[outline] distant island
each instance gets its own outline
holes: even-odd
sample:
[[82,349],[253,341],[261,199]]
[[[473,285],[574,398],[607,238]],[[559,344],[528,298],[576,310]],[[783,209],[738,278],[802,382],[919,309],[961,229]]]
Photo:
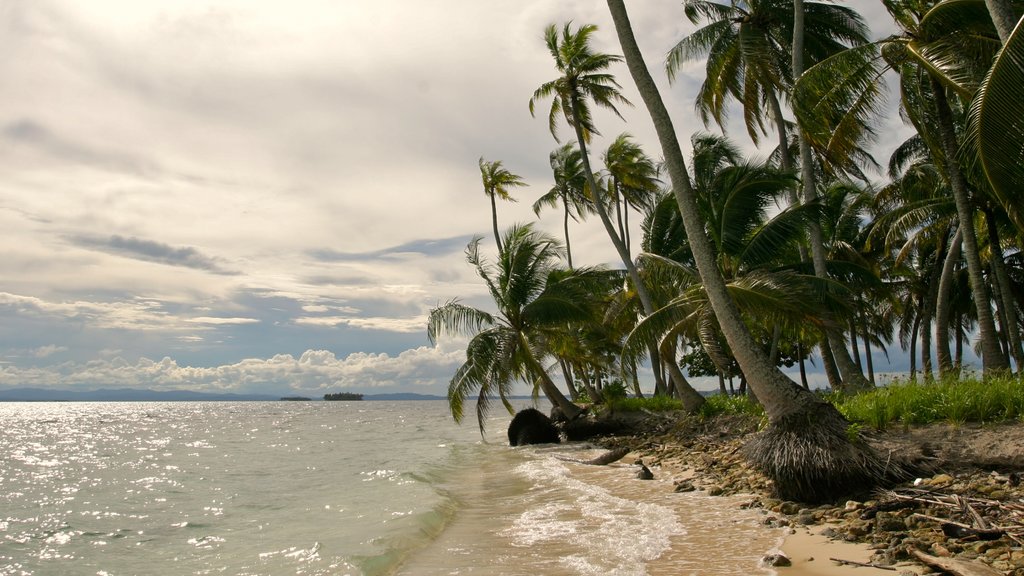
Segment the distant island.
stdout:
[[346,392],[341,392],[339,393],[333,393],[325,394],[323,398],[326,401],[359,401],[363,400],[363,394]]
[[[285,396],[242,393],[216,393],[185,390],[158,390],[123,388],[113,389],[74,390],[45,388],[18,387],[20,388],[0,388],[0,402],[124,402],[225,401],[229,402],[250,401],[302,401],[314,399],[297,395]],[[437,401],[446,400],[446,396],[402,392],[392,393],[372,394],[342,393],[325,395],[324,400],[407,401]]]
[[299,396],[289,396],[280,398],[280,401],[311,401],[311,398],[307,397]]

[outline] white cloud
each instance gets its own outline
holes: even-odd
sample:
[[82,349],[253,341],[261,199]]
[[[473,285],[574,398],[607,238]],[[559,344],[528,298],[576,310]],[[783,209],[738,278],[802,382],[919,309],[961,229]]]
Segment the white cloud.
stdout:
[[464,359],[464,350],[425,346],[407,350],[397,355],[358,353],[339,358],[332,352],[324,350],[307,350],[297,358],[286,353],[263,359],[249,358],[235,363],[211,367],[182,366],[168,356],[156,361],[146,358],[131,363],[119,357],[82,363],[68,362],[44,368],[36,367],[21,368],[9,365],[0,366],[0,387],[42,386],[70,388],[125,387],[143,386],[158,389],[187,389],[212,392],[263,393],[277,394],[292,392],[314,393],[329,389],[353,389],[363,391],[413,389],[426,393],[442,393],[448,380]]
[[30,352],[35,358],[45,358],[57,353],[67,351],[68,347],[53,345],[47,345],[35,349]]

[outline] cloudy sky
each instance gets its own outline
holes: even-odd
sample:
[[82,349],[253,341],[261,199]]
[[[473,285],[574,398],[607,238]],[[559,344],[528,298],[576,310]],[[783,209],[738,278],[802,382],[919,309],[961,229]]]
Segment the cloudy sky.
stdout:
[[[526,105],[535,87],[556,76],[541,37],[548,23],[597,23],[597,49],[620,53],[604,1],[518,0],[298,0],[287,2],[172,0],[8,0],[0,9],[0,294],[0,388],[27,386],[86,389],[119,386],[314,395],[338,389],[440,393],[463,356],[458,342],[426,343],[425,320],[429,308],[455,297],[484,306],[483,290],[462,256],[467,241],[490,232],[489,206],[480,186],[477,158],[500,160],[531,184],[517,193],[522,202],[499,207],[503,224],[534,219],[528,205],[551,186],[547,156],[556,145],[543,119],[532,119]],[[677,0],[630,2],[636,34],[657,77],[670,46],[691,31]],[[703,129],[692,113],[692,99],[703,73],[697,63],[664,92],[681,136]],[[615,262],[614,251],[595,222],[573,228],[576,260],[589,264]],[[600,115],[599,126],[606,137],[629,131],[660,157],[644,110],[623,110],[627,122]],[[616,69],[628,97],[639,103],[624,67]],[[555,212],[542,217],[542,226],[556,232],[560,218]],[[875,2],[852,2],[876,14]],[[743,130],[729,132],[746,146]]]

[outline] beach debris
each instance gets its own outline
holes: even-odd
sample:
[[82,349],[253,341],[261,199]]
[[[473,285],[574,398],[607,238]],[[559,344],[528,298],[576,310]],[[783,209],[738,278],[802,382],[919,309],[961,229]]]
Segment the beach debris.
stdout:
[[688,480],[683,480],[675,483],[674,492],[679,493],[692,492],[696,490],[696,488],[693,482]]
[[875,563],[869,563],[833,558],[828,559],[841,565],[846,565],[858,567],[868,567],[890,571],[897,571],[897,569],[890,566],[887,566]]
[[909,552],[926,565],[948,572],[956,576],[1003,576],[1002,573],[980,562],[955,558],[948,558],[933,556],[913,548]]
[[628,447],[620,447],[606,452],[599,456],[592,459],[586,460],[579,459],[562,456],[556,456],[557,459],[581,464],[592,465],[607,465],[615,462],[621,459],[631,452]]

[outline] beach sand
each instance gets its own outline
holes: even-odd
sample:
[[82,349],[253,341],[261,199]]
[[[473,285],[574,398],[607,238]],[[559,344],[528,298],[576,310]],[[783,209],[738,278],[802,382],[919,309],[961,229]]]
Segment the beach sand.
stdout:
[[905,571],[918,574],[912,565],[896,566],[897,572],[872,567],[845,565],[832,561],[831,558],[863,563],[868,563],[872,553],[871,549],[866,545],[832,540],[819,534],[826,527],[820,526],[794,528],[795,533],[787,536],[781,550],[792,562],[791,566],[776,569],[780,576],[835,576],[854,575],[858,576],[893,575]]

